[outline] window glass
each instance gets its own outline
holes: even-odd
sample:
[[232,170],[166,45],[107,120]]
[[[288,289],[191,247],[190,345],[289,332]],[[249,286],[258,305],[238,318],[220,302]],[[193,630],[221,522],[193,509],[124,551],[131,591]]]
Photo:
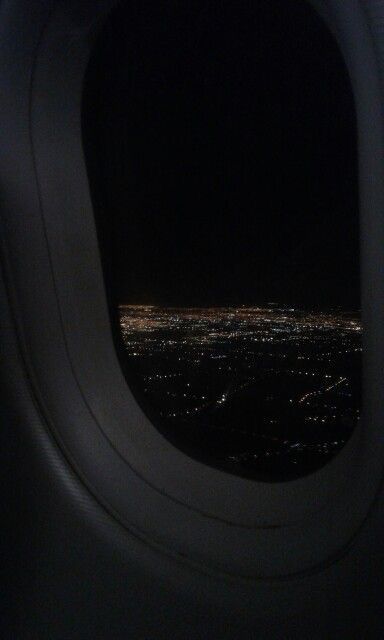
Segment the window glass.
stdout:
[[128,2],[121,5],[112,14],[95,47],[86,77],[83,107],[84,145],[116,344],[127,379],[141,407],[163,434],[188,454],[230,472],[269,481],[292,479],[312,472],[330,460],[346,443],[359,419],[361,408],[361,346],[357,164],[354,100],[346,68],[334,38],[308,2],[292,0],[212,1],[161,0],[155,3]]

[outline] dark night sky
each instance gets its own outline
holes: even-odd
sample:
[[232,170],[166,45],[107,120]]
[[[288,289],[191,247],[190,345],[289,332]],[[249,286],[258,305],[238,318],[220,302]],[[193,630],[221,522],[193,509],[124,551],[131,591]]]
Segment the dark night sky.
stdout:
[[108,29],[104,31],[89,67],[83,110],[84,140],[110,295],[117,301],[185,305],[258,304],[270,301],[327,308],[336,304],[350,309],[359,308],[358,265],[358,207],[354,102],[346,70],[334,39],[305,0],[262,0],[212,1],[160,0],[156,2],[128,2],[112,16]]

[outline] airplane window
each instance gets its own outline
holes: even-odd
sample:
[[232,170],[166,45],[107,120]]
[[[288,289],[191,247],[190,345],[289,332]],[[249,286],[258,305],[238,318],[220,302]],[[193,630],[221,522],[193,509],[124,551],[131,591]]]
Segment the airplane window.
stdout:
[[99,37],[88,67],[83,98],[83,140],[116,345],[128,382],[140,406],[164,436],[189,455],[231,473],[267,481],[289,480],[311,473],[332,459],[347,441],[360,418],[362,331],[360,317],[358,195],[355,111],[351,85],[340,50],[324,22],[306,0],[244,0],[212,1],[160,0],[155,3],[128,2],[117,6]]

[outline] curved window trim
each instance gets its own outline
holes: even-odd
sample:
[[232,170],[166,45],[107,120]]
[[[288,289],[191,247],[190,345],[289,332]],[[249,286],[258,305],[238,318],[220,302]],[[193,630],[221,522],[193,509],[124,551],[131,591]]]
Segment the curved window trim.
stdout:
[[2,222],[4,241],[2,256],[25,364],[35,396],[51,430],[70,461],[92,492],[129,530],[167,552],[216,573],[251,578],[279,578],[314,570],[337,556],[357,532],[378,493],[383,474],[384,442],[380,432],[384,411],[380,384],[384,350],[383,315],[384,283],[381,277],[384,265],[381,214],[384,203],[383,180],[384,144],[379,67],[366,11],[376,3],[365,2],[365,13],[357,0],[311,1],[330,22],[338,40],[352,78],[358,120],[362,246],[362,299],[364,335],[364,428],[359,427],[340,454],[329,464],[308,477],[286,483],[266,484],[230,475],[186,457],[161,436],[137,406],[120,369],[112,340],[81,138],[81,108],[83,79],[94,38],[116,0],[52,2],[37,0],[32,17],[16,16],[3,5],[3,28],[11,32],[24,29],[23,47],[16,51],[8,38],[1,43],[0,82],[6,89],[2,118],[3,136],[0,147],[0,177],[3,193]]

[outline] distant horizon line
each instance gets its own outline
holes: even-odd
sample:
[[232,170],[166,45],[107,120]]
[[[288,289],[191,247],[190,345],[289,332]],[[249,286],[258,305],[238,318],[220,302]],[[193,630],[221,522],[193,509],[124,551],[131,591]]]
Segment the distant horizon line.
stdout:
[[119,303],[118,308],[139,307],[147,308],[190,309],[218,309],[222,308],[227,309],[264,309],[268,307],[278,307],[286,311],[306,311],[310,309],[320,311],[337,311],[347,313],[361,313],[361,308],[347,308],[339,306],[317,307],[307,305],[299,306],[294,306],[286,303],[272,302],[261,304],[257,304],[253,305],[245,304],[238,305],[230,304],[191,305],[173,304],[134,303]]

